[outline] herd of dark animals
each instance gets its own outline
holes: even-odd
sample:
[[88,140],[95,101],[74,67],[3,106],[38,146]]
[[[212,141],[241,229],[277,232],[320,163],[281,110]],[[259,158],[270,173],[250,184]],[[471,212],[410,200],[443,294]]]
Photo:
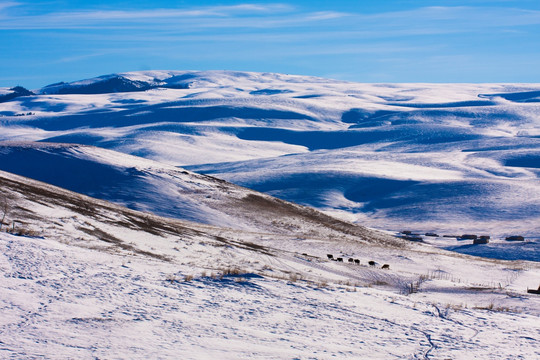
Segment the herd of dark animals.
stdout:
[[[487,243],[489,242],[490,236],[484,235],[479,236],[470,234],[465,234],[461,236],[447,235],[443,235],[443,237],[454,237],[460,239],[473,239],[474,244]],[[333,254],[327,254],[327,258],[330,260],[340,262],[344,262],[344,259],[342,257],[338,257],[334,258]],[[506,238],[507,241],[524,241],[524,238],[521,236],[511,236]],[[402,231],[401,233],[406,236],[401,237],[405,239],[408,237],[415,236],[422,241],[422,240],[419,236],[415,235],[410,231]],[[360,265],[360,259],[348,258],[348,263]],[[531,289],[527,289],[527,293],[536,294],[540,294],[540,285],[537,290]],[[374,267],[378,264],[372,260],[367,262],[370,267]],[[439,235],[434,233],[427,233],[423,236],[439,237]],[[385,264],[381,266],[381,269],[389,270],[390,268],[389,264]]]
[[[341,257],[333,258],[335,257],[331,254],[327,254],[327,258],[330,260],[340,262],[344,262],[344,259]],[[358,259],[349,258],[348,261],[348,263],[359,265],[360,265],[360,260]],[[368,261],[368,265],[371,267],[374,267],[378,264],[374,261]],[[385,264],[383,265],[382,265],[381,269],[384,269],[389,270],[390,268],[389,264]]]
[[[442,235],[442,237],[455,238],[459,240],[473,240],[473,244],[486,244],[490,242],[491,237],[488,235],[462,234],[464,235]],[[401,231],[401,238],[406,240],[418,242],[423,242],[422,236],[422,234],[415,234],[409,230]],[[522,236],[515,235],[513,236],[509,236],[504,239],[507,241],[523,241],[526,239]],[[430,232],[426,232],[423,236],[430,237],[439,237],[440,235]]]
[[[333,258],[335,257],[331,254],[327,254],[327,258],[330,260],[340,262],[344,262],[344,259],[341,257]],[[353,263],[357,265],[360,265],[360,259],[348,258],[348,263]],[[537,290],[531,289],[527,289],[527,293],[535,294],[539,294],[540,296],[540,285]],[[374,267],[378,264],[375,261],[371,260],[367,262],[370,267]],[[389,270],[390,268],[389,264],[382,264],[381,269]],[[304,253],[303,255],[308,255]]]

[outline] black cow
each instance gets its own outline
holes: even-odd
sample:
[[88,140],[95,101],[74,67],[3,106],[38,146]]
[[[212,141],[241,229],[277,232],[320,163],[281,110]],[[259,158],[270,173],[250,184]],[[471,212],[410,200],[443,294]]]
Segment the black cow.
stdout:
[[524,241],[524,237],[522,236],[510,236],[505,238],[506,241]]
[[339,257],[336,259],[338,262],[343,262],[343,258]]
[[381,268],[381,269],[385,269],[389,270],[390,268],[389,264],[384,264]]
[[355,264],[359,265],[360,264],[360,260],[358,259],[354,259]]
[[331,254],[327,254],[328,259],[333,259],[333,255]]
[[376,264],[376,262],[374,261],[370,261],[368,262],[369,266],[375,266]]
[[354,261],[354,259],[353,258],[349,258],[348,261],[349,263],[353,263]]

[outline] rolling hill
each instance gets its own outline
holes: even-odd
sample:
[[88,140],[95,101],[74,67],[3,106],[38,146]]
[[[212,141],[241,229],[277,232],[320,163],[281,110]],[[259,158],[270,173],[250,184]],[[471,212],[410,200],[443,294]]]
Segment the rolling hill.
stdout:
[[73,143],[97,146],[208,174],[291,201],[317,208],[335,216],[369,226],[394,231],[410,228],[417,231],[484,232],[499,237],[515,234],[537,237],[539,232],[540,192],[538,179],[540,159],[539,84],[360,84],[310,77],[278,74],[218,71],[150,71],[116,74],[70,83],[59,83],[34,91],[37,95],[20,97],[0,104],[0,140]]

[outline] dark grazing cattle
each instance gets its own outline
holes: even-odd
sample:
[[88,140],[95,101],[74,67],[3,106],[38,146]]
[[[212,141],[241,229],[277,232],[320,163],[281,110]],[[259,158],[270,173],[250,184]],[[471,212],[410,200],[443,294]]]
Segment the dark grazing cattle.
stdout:
[[385,269],[389,270],[390,268],[389,264],[384,264],[381,268],[381,269]]
[[360,264],[360,260],[358,259],[356,259],[354,260],[355,264],[359,265]]
[[474,239],[473,242],[473,244],[477,245],[478,244],[488,244],[489,242],[489,237],[485,238],[487,237],[479,237],[478,239]]
[[376,262],[374,261],[370,261],[368,262],[369,266],[375,266],[376,264]]
[[339,257],[336,259],[338,262],[343,262],[343,258]]
[[506,241],[524,241],[524,237],[522,236],[510,236],[505,238]]
[[354,261],[354,259],[353,258],[349,258],[348,261],[349,263],[353,263]]
[[328,259],[333,259],[333,255],[331,254],[327,254]]

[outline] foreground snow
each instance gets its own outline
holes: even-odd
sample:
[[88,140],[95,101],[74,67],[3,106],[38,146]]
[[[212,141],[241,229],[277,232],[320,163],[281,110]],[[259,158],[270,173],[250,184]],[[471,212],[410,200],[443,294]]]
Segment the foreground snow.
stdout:
[[[34,237],[0,233],[0,326],[1,337],[0,358],[192,358],[196,359],[281,358],[411,358],[538,358],[540,296],[526,293],[526,287],[537,287],[540,270],[537,262],[485,260],[443,251],[421,244],[385,245],[345,233],[329,237],[284,235],[278,226],[275,232],[242,231],[162,218],[124,208],[10,174],[0,173],[0,190],[14,205],[6,221],[18,232],[25,231]],[[331,261],[326,258],[327,253],[360,259],[360,265]],[[298,223],[295,233],[306,233],[314,225]],[[376,268],[367,266],[368,259],[378,261]],[[382,263],[390,263],[390,270],[380,270]]]
[[[537,345],[540,329],[537,312],[532,314],[516,309],[500,309],[498,304],[492,310],[472,308],[476,305],[491,308],[489,291],[482,304],[478,304],[477,293],[456,291],[461,303],[453,306],[444,296],[430,296],[429,302],[423,299],[421,293],[407,296],[371,288],[330,284],[321,288],[299,281],[293,282],[252,275],[217,278],[197,276],[192,281],[183,281],[184,272],[178,271],[179,264],[141,258],[115,255],[70,246],[46,239],[32,239],[0,234],[0,265],[3,275],[0,305],[3,315],[0,326],[3,335],[0,356],[4,358],[145,358],[152,356],[163,358],[225,359],[252,358],[427,358],[496,358],[531,359],[540,356]],[[523,303],[532,301],[524,295],[514,295]]]

